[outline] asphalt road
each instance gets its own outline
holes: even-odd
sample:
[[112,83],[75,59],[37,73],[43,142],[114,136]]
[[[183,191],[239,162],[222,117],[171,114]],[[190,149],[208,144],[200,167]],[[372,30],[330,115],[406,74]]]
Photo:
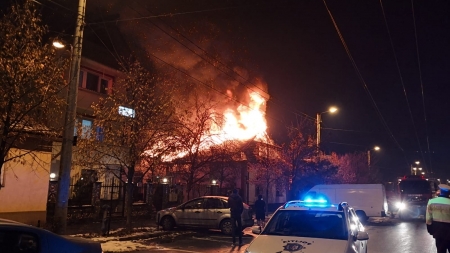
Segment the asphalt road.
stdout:
[[[396,219],[387,219],[381,219],[371,220],[365,227],[369,234],[368,253],[395,253],[399,252],[410,253],[436,253],[434,239],[428,234],[423,220],[400,221]],[[222,235],[219,231],[196,231],[194,232],[186,231],[175,237],[167,237],[150,240],[146,243],[155,247],[154,249],[138,252],[145,253],[153,252],[170,253],[220,253],[243,252],[254,237],[248,228],[243,238],[244,245],[241,247],[231,247],[231,237]]]

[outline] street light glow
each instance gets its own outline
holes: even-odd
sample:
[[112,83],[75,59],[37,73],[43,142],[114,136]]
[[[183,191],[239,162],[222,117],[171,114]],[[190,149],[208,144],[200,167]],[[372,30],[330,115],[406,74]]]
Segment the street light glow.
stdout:
[[338,109],[335,107],[330,107],[329,110],[330,113],[333,113],[337,111]]
[[54,47],[60,49],[60,48],[64,48],[66,46],[59,41],[54,41],[53,44]]
[[380,149],[380,147],[379,146],[375,146],[374,149],[374,150],[379,151]]
[[415,165],[416,163],[417,165],[421,163],[419,161],[415,161]]

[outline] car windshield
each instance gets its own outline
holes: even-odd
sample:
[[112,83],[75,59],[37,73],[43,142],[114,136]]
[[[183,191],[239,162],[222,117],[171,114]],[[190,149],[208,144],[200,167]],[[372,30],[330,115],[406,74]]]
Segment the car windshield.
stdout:
[[269,235],[291,236],[308,237],[318,238],[335,239],[347,240],[348,237],[345,220],[342,212],[327,212],[312,210],[280,210],[274,214],[274,215],[266,226],[262,234]]
[[431,186],[429,182],[427,181],[403,181],[399,183],[399,186],[401,193],[412,194],[424,194],[431,193]]

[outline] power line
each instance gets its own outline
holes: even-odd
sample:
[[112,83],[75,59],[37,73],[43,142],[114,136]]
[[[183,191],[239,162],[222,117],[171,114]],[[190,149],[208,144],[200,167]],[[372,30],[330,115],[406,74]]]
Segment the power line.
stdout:
[[[429,137],[428,133],[427,120],[426,110],[425,105],[424,94],[423,81],[422,77],[421,64],[419,50],[418,40],[416,23],[414,7],[414,2],[415,1],[411,0],[412,11],[414,28],[415,39],[416,49],[417,58],[419,71],[419,75],[421,91],[422,99],[423,113],[424,117],[425,129],[427,145],[429,159],[430,165],[430,171],[432,174],[432,164],[430,152]],[[426,163],[421,147],[419,147],[421,152],[422,158]]]
[[360,81],[374,108],[381,122],[385,129],[388,133],[391,138],[400,150],[403,152],[406,164],[409,166],[409,164],[405,154],[404,150],[398,142],[387,124],[378,107],[372,95],[371,94],[363,77],[359,70],[359,69],[351,54],[349,49],[332,14],[327,5],[325,0],[323,0],[323,2],[332,22],[336,31],[345,50],[354,69]]
[[384,21],[387,31],[391,47],[394,57],[398,74],[399,74],[400,81],[402,86],[408,109],[411,121],[414,131],[417,142],[423,158],[423,153],[421,147],[420,139],[419,139],[417,130],[410,105],[410,104],[404,83],[403,77],[400,69],[398,59],[394,45],[389,27],[385,13],[384,7],[382,1],[383,0],[380,0],[380,4],[383,16]]
[[92,24],[113,23],[123,22],[141,20],[145,19],[149,19],[165,17],[171,17],[181,15],[192,14],[199,13],[216,11],[234,9],[243,7],[254,6],[259,4],[253,4],[255,5],[239,6],[234,6],[218,8],[208,9],[203,10],[191,11],[175,13],[162,14],[139,17],[134,18],[122,19],[113,20],[109,21],[95,22],[89,23]]
[[[243,79],[244,83],[243,83],[232,76],[228,73],[219,68],[212,62],[206,59],[202,56],[193,50],[159,26],[150,20],[146,20],[149,22],[165,34],[196,55],[218,70],[231,78],[252,91],[255,91],[250,87],[245,84],[245,83],[249,83],[255,88],[263,92],[268,95],[268,93],[235,71],[229,66],[210,54],[204,49],[198,45],[186,36],[170,25],[160,19],[159,20],[167,25],[171,29],[181,36],[197,48],[201,50],[202,52],[213,60],[219,63],[223,66],[229,71]],[[272,97],[272,103],[279,106],[296,115],[304,117],[310,120],[316,120],[316,119],[303,112],[297,111],[292,111],[292,109],[280,103],[279,101]],[[140,13],[130,6],[127,6],[138,14],[141,15]]]

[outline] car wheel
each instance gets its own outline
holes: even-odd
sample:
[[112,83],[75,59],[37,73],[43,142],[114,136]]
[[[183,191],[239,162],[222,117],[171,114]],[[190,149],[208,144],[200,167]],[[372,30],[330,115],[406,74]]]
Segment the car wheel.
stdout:
[[164,217],[163,217],[161,221],[161,225],[163,229],[164,230],[168,231],[173,229],[175,225],[175,222],[173,218],[168,216]]
[[364,211],[358,210],[357,209],[356,214],[361,222],[364,223],[366,223],[367,222],[369,218]]
[[223,220],[220,224],[220,229],[223,234],[230,235],[232,234],[232,224],[230,219],[227,219]]

